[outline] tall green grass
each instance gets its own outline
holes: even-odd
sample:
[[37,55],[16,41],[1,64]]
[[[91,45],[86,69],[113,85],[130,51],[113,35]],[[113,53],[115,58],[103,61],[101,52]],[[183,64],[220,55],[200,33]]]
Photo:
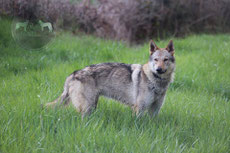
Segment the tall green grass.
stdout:
[[[61,93],[65,79],[69,74],[88,65],[103,62],[146,63],[148,56],[148,43],[140,46],[129,47],[122,43],[96,38],[92,36],[76,36],[66,33],[59,34],[51,44],[42,50],[36,51],[25,50],[18,47],[11,38],[9,20],[2,19],[0,26],[0,153],[25,152],[64,152],[68,153],[75,152],[176,152],[226,153],[230,151],[230,39],[229,35],[194,35],[183,39],[173,38],[176,50],[176,76],[168,91],[165,103],[157,118],[151,119],[147,114],[140,118],[133,117],[131,109],[111,100],[100,97],[98,108],[92,115],[82,121],[80,115],[73,107],[59,108],[52,110],[43,109],[41,105],[53,100]],[[168,40],[157,41],[158,46],[163,47],[167,44]]]

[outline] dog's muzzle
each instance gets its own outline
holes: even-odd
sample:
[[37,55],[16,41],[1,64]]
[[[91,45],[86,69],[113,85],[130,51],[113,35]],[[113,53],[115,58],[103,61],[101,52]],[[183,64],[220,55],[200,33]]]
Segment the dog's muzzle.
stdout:
[[166,72],[166,70],[164,70],[161,68],[157,68],[156,71],[158,74],[162,74]]

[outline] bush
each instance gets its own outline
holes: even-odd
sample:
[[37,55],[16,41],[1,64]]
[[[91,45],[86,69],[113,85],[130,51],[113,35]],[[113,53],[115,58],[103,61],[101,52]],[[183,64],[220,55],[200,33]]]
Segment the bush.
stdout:
[[1,14],[17,16],[32,20],[39,18],[52,22],[55,26],[55,28],[70,28],[74,32],[83,31],[87,33],[94,34],[98,36],[131,42],[139,42],[154,37],[162,37],[171,35],[180,36],[192,32],[228,32],[230,29],[230,5],[230,1],[226,0],[148,0],[98,0],[94,3],[90,3],[90,0],[86,0],[74,2],[67,0],[3,0],[1,5],[0,12]]

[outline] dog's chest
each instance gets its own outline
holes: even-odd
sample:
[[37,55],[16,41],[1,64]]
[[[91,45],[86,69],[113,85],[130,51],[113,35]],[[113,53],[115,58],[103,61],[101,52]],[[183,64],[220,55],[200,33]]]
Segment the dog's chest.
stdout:
[[147,91],[149,92],[146,92],[146,98],[145,100],[146,106],[152,105],[151,104],[160,100],[163,98],[166,92],[166,88],[163,88],[158,86],[154,84],[150,84],[148,85],[148,89]]

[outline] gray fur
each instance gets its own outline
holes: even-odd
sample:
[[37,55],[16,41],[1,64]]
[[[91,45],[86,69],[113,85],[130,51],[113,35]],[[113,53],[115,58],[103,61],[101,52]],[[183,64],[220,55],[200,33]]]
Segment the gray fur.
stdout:
[[[96,108],[99,96],[103,96],[114,99],[132,107],[135,113],[138,115],[142,114],[146,110],[148,110],[150,115],[153,116],[157,115],[163,103],[166,93],[168,87],[173,78],[173,74],[175,66],[174,50],[173,46],[170,46],[171,51],[167,48],[159,49],[156,45],[152,46],[151,41],[150,46],[150,55],[148,63],[143,65],[137,64],[109,63],[104,63],[88,66],[81,70],[75,71],[71,75],[67,77],[62,95],[52,103],[48,103],[47,106],[51,106],[58,103],[63,104],[68,104],[71,100],[77,111],[82,113],[83,118],[86,114],[90,114],[92,110]],[[155,70],[161,66],[163,73],[159,73]],[[169,44],[173,45],[171,41]]]

